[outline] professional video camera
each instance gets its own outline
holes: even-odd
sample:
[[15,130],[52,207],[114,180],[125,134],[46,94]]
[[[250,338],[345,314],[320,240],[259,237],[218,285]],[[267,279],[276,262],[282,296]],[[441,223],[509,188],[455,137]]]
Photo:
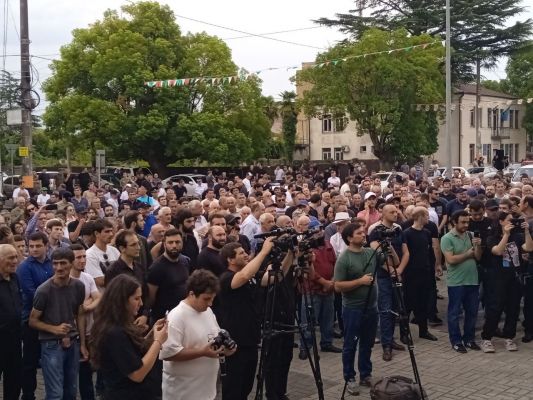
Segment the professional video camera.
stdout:
[[213,340],[212,345],[212,347],[216,350],[223,346],[227,349],[230,350],[234,349],[236,345],[236,343],[231,337],[228,331],[221,329],[218,334]]
[[375,228],[375,230],[378,235],[377,236],[377,240],[380,242],[384,242],[382,241],[388,242],[397,235],[400,230],[401,230],[399,227],[395,226],[392,228],[387,228],[383,225],[380,225]]
[[325,239],[323,234],[321,234],[321,230],[319,229],[311,229],[299,235],[304,236],[300,240],[298,244],[298,248],[301,252],[305,252],[312,249],[316,249],[320,247],[325,245]]

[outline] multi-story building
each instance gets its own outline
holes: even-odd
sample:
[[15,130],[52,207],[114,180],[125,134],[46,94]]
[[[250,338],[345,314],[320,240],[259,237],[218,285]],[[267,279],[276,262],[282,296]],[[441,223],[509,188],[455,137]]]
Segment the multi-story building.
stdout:
[[[334,116],[326,114],[311,118],[301,112],[298,117],[295,159],[326,160],[375,160],[372,142],[368,135],[357,136],[357,123],[344,116]],[[482,87],[480,91],[480,98],[478,118],[481,137],[481,152],[485,158],[486,163],[492,160],[493,150],[502,149],[512,163],[525,159],[527,136],[525,130],[522,126],[521,121],[525,113],[525,105],[519,99],[504,93],[498,92]],[[440,125],[438,137],[439,149],[431,158],[437,159],[440,165],[446,164],[448,151],[452,154],[452,164],[469,168],[477,155],[476,146],[475,105],[476,85],[462,85],[454,91],[453,98],[451,128],[452,148],[448,149],[445,142],[445,129],[444,122]],[[297,97],[302,98],[310,86],[309,84],[297,85]],[[426,106],[422,106],[419,112],[425,112]],[[445,108],[441,105],[436,105],[441,111]],[[433,109],[433,105],[427,106]]]

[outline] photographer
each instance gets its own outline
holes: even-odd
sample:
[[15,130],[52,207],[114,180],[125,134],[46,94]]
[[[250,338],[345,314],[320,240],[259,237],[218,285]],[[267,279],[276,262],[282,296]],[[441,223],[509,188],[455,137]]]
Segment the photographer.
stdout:
[[187,282],[187,297],[176,306],[167,316],[168,326],[168,338],[161,348],[160,358],[164,360],[163,367],[163,380],[162,384],[163,400],[188,400],[192,399],[213,400],[216,396],[216,384],[219,366],[219,356],[233,354],[237,348],[230,350],[222,346],[216,348],[210,340],[216,337],[219,333],[220,329],[214,314],[210,308],[219,289],[219,282],[217,278],[212,272],[205,270],[197,270],[192,273]]
[[256,289],[255,277],[263,262],[270,252],[273,246],[273,238],[269,237],[264,242],[261,250],[251,262],[247,253],[240,243],[235,242],[226,244],[221,250],[221,257],[227,261],[228,268],[220,277],[221,290],[219,296],[219,320],[220,326],[230,332],[238,347],[236,353],[226,362],[227,375],[222,378],[222,400],[245,400],[251,391],[253,386],[255,372],[258,359],[257,347],[261,339],[260,322],[260,316],[256,306]]
[[388,240],[398,256],[400,260],[398,264],[392,264],[387,260],[384,261],[383,267],[378,269],[377,273],[378,297],[378,304],[380,320],[381,342],[383,349],[383,361],[392,361],[392,350],[404,351],[405,347],[395,342],[393,338],[395,325],[395,315],[392,311],[398,308],[397,306],[393,291],[393,281],[396,277],[400,278],[406,266],[409,259],[409,252],[402,235],[401,227],[396,223],[398,216],[398,209],[393,205],[384,205],[382,212],[382,216],[381,223],[374,228],[369,234],[370,247],[375,250],[382,244],[384,239]]
[[530,235],[528,223],[522,218],[513,218],[513,214],[501,212],[499,216],[499,225],[488,239],[487,247],[493,256],[488,258],[491,262],[485,273],[485,322],[481,336],[482,338],[481,347],[484,353],[493,353],[495,349],[491,340],[495,333],[502,314],[505,310],[505,321],[503,331],[503,337],[505,341],[505,346],[508,351],[516,351],[517,347],[513,340],[516,334],[516,327],[520,310],[520,304],[522,288],[520,279],[525,262],[523,258],[525,252],[533,252],[533,240]]

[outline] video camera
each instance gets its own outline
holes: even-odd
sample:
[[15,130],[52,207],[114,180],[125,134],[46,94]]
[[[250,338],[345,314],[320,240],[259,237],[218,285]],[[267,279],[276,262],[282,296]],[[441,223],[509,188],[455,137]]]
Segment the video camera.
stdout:
[[380,225],[374,229],[378,235],[377,236],[377,241],[382,242],[390,242],[398,233],[401,229],[399,227],[395,226],[392,228],[387,228],[382,225]]
[[277,237],[273,241],[274,247],[282,252],[286,252],[295,248],[298,246],[298,243],[296,231],[292,228],[279,228],[271,231],[255,235],[254,234],[254,238],[259,239],[265,239],[269,237]]

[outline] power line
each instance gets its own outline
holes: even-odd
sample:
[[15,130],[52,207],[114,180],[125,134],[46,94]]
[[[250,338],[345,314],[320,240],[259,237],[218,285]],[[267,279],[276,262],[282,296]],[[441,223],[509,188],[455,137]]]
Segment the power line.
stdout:
[[176,17],[207,25],[227,30],[243,34],[243,35],[247,35],[260,38],[279,42],[294,45],[321,50],[325,50],[325,48],[304,44],[294,42],[275,38],[270,37],[239,30],[203,21],[175,14]]
[[[284,33],[294,32],[307,30],[324,28],[322,27],[324,26],[314,26],[312,27],[300,28],[285,30],[273,32],[257,34],[263,36],[279,34]],[[243,35],[245,36],[240,36],[227,38],[221,39],[224,40],[232,40],[251,37],[255,36],[253,35]]]
[[19,32],[17,28],[17,24],[15,20],[13,11],[12,10],[11,5],[8,0],[8,5],[9,13],[11,17],[15,31],[20,42],[20,36]]

